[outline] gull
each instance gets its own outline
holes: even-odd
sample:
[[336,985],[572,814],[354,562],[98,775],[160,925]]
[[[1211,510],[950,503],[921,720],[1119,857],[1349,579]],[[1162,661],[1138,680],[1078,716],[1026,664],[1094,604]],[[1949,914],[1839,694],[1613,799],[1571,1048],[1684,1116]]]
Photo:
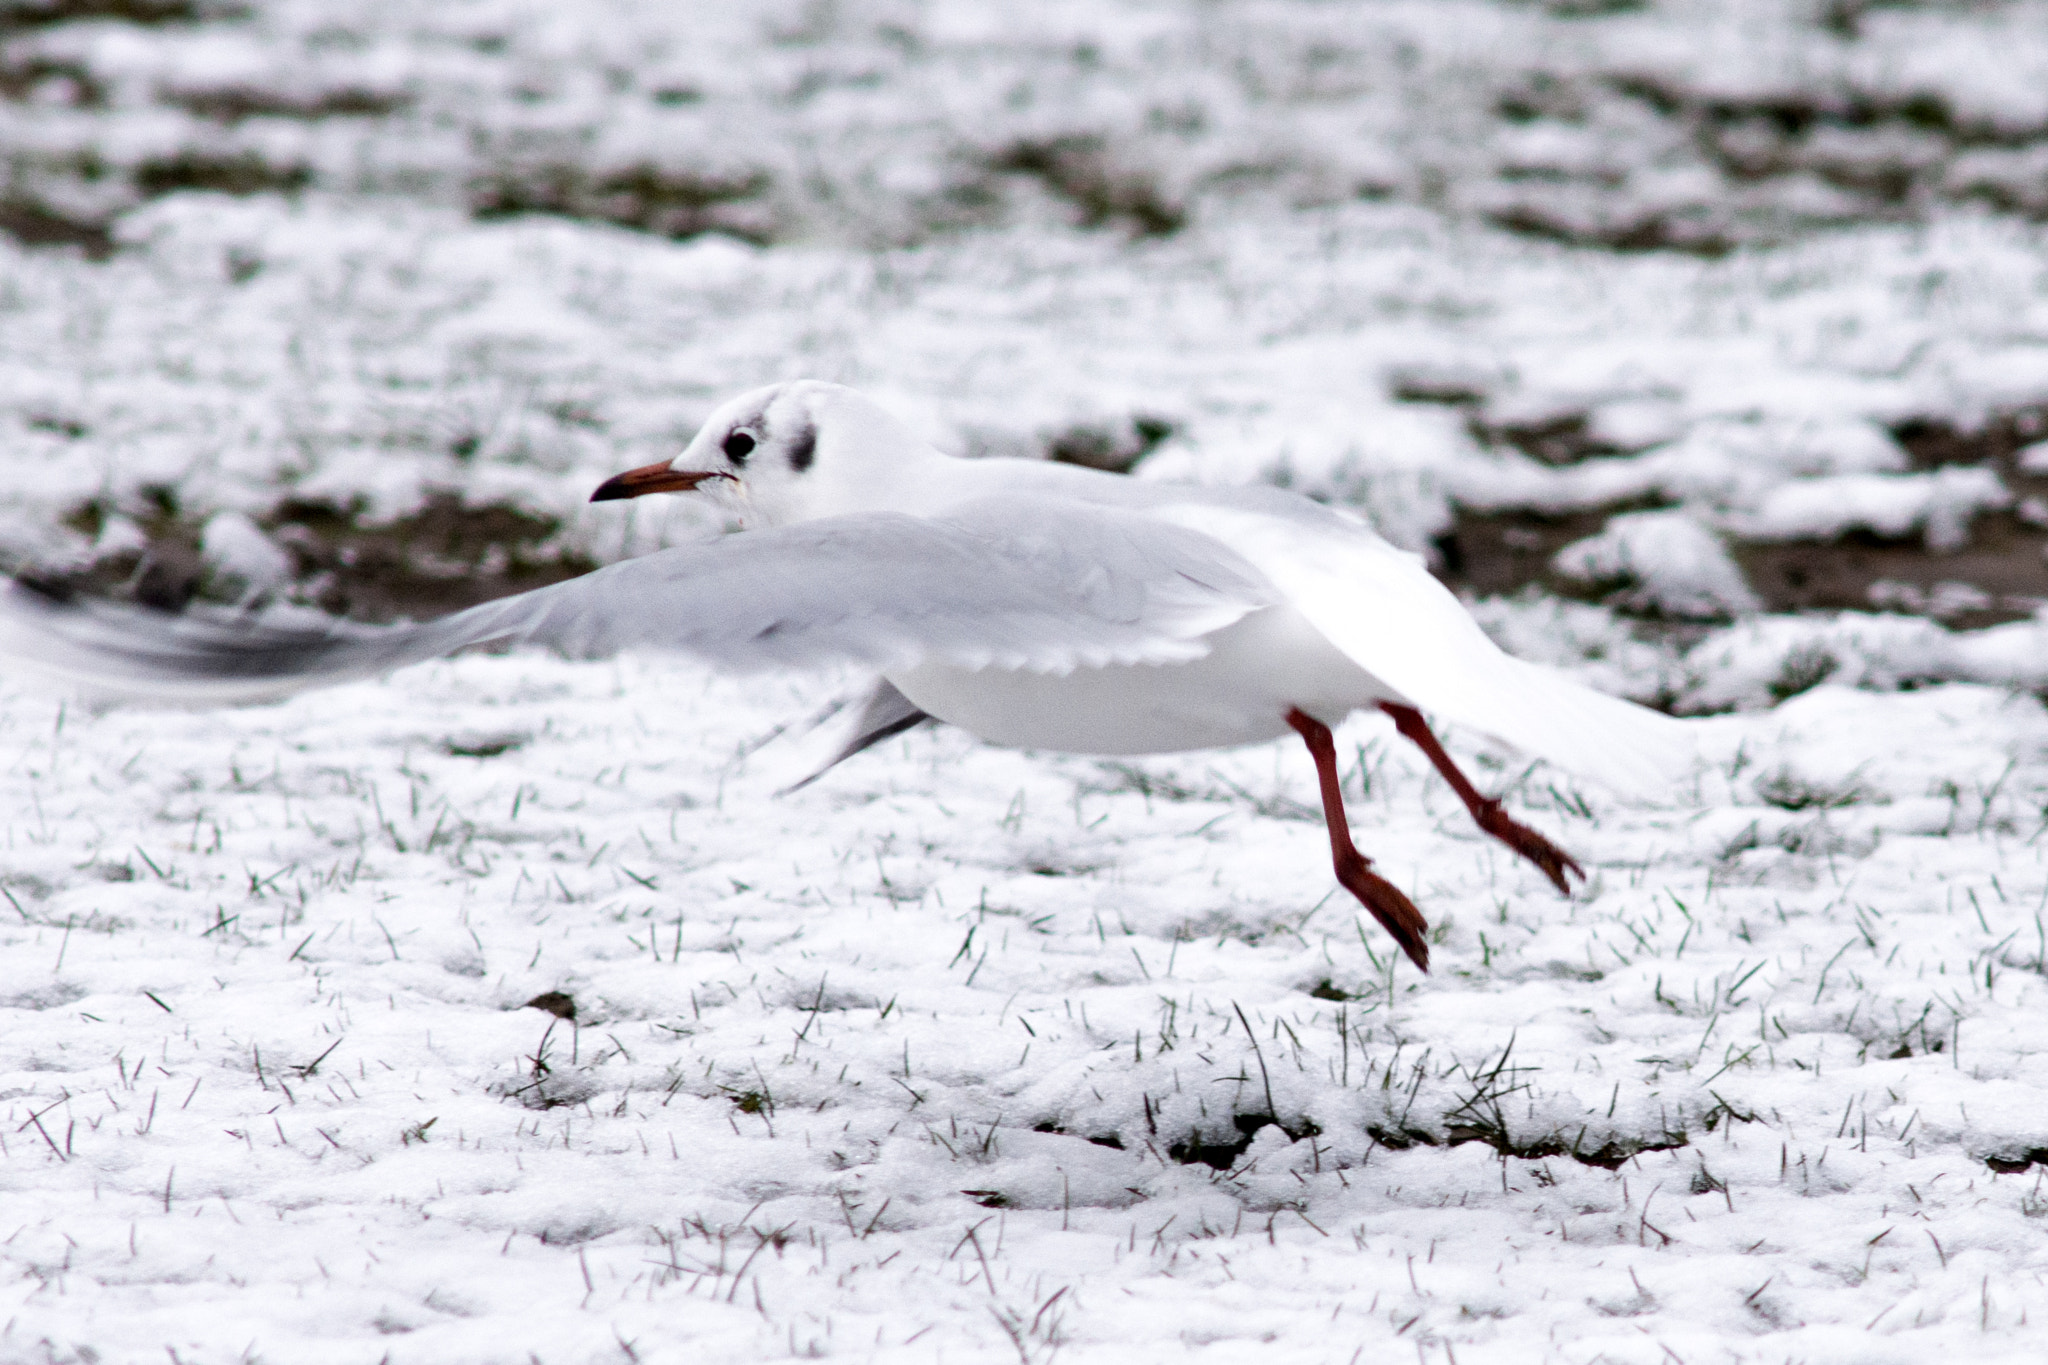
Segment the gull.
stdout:
[[999,745],[1097,755],[1174,752],[1301,737],[1316,767],[1336,876],[1425,972],[1430,954],[1423,914],[1352,842],[1331,731],[1354,711],[1383,711],[1451,786],[1481,829],[1533,863],[1562,894],[1586,874],[1577,860],[1477,790],[1436,739],[1424,711],[1624,791],[1666,786],[1691,765],[1688,726],[1503,653],[1417,557],[1393,547],[1354,515],[1278,488],[1184,486],[1037,460],[955,458],[927,445],[882,407],[845,386],[804,379],[753,390],[722,405],[676,458],[619,474],[595,489],[593,503],[677,493],[712,500],[740,529],[709,542],[670,548],[427,622],[372,627],[298,613],[160,612],[70,596],[17,578],[0,597],[0,655],[100,692],[195,704],[253,702],[370,676],[470,647],[536,644],[579,658],[644,647],[684,653],[729,671],[857,666],[879,675],[833,763],[932,718]]

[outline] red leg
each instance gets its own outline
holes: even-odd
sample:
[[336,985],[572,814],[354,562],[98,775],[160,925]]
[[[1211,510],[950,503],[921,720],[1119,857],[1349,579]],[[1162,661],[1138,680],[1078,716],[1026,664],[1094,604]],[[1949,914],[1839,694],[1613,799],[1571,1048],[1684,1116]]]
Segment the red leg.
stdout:
[[1399,732],[1418,746],[1461,799],[1480,828],[1538,866],[1561,893],[1569,894],[1568,871],[1584,881],[1586,875],[1576,860],[1550,842],[1547,838],[1508,817],[1499,800],[1482,796],[1460,770],[1434,736],[1420,712],[1411,707],[1383,702],[1380,707],[1393,719]]
[[1351,839],[1343,803],[1331,729],[1297,709],[1290,709],[1285,720],[1302,736],[1316,764],[1337,879],[1371,912],[1418,968],[1428,971],[1427,923],[1411,901],[1399,889],[1370,870],[1370,861],[1358,852]]

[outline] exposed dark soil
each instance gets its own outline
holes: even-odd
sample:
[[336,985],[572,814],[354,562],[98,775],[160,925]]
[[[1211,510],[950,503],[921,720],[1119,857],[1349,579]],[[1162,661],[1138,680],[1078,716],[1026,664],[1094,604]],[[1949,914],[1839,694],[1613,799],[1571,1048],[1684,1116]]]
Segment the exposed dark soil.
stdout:
[[146,26],[197,22],[204,19],[229,17],[238,10],[227,4],[194,3],[190,0],[0,0],[0,37],[12,31],[35,29],[84,20],[115,20]]
[[273,191],[297,191],[311,183],[312,171],[300,164],[273,165],[252,152],[223,156],[187,150],[167,158],[145,160],[133,170],[135,186],[145,198],[156,198],[181,190],[197,190],[244,196]]
[[399,616],[430,617],[587,573],[597,566],[589,558],[547,546],[561,528],[555,519],[503,506],[466,507],[454,494],[434,496],[419,512],[388,524],[364,526],[359,518],[328,504],[285,503],[265,521],[265,529],[294,555],[300,580],[321,583],[316,600],[324,610],[361,619],[384,620]]
[[1073,207],[1081,228],[1119,226],[1140,237],[1172,235],[1185,224],[1188,210],[1168,197],[1152,177],[1113,165],[1100,138],[1078,136],[1036,141],[1020,141],[993,154],[986,162],[989,170],[1000,175],[1020,175],[1038,180],[1050,193]]
[[1533,421],[1496,423],[1488,421],[1482,412],[1475,411],[1467,422],[1476,438],[1485,444],[1511,447],[1542,463],[1555,467],[1572,465],[1589,459],[1631,454],[1636,451],[1598,438],[1592,433],[1590,413],[1573,412]]
[[[441,494],[409,516],[385,523],[367,523],[358,512],[324,503],[287,501],[260,520],[266,532],[293,557],[292,585],[278,589],[336,615],[367,621],[432,617],[590,572],[595,562],[551,544],[560,527],[554,519],[504,506],[468,507],[452,494]],[[41,576],[56,586],[136,601],[175,612],[195,599],[240,600],[246,585],[213,580],[198,550],[199,528],[164,494],[154,508],[137,518],[149,540],[146,550],[111,555],[78,572]],[[90,503],[75,510],[66,521],[84,533],[96,532],[108,509]]]
[[1516,1139],[1509,1136],[1503,1127],[1487,1124],[1465,1125],[1452,1124],[1442,1139],[1418,1130],[1404,1129],[1398,1131],[1374,1128],[1368,1130],[1376,1141],[1391,1149],[1400,1150],[1415,1146],[1455,1146],[1470,1142],[1483,1142],[1503,1155],[1529,1160],[1568,1157],[1583,1164],[1613,1170],[1644,1151],[1665,1151],[1688,1146],[1689,1138],[1685,1132],[1667,1133],[1659,1140],[1626,1141],[1611,1139],[1594,1149],[1583,1146],[1583,1136],[1569,1143],[1558,1133],[1538,1138]]
[[1216,1170],[1227,1171],[1236,1164],[1261,1129],[1276,1122],[1270,1115],[1238,1114],[1233,1118],[1234,1136],[1212,1139],[1197,1133],[1182,1142],[1171,1144],[1168,1153],[1171,1159],[1182,1164],[1205,1164]]
[[778,227],[766,198],[772,184],[765,172],[725,175],[643,164],[601,171],[561,161],[530,165],[503,165],[478,178],[470,187],[470,211],[481,220],[535,213],[602,222],[681,240],[716,231],[764,246],[776,238]]
[[2010,1174],[2023,1172],[2036,1163],[2048,1168],[2048,1148],[2034,1148],[2022,1152],[1990,1155],[1985,1158],[1986,1163],[1995,1173]]
[[1139,415],[1130,419],[1127,427],[1104,424],[1074,426],[1057,434],[1047,444],[1047,456],[1054,461],[1118,473],[1127,473],[1176,431],[1176,424],[1164,418]]
[[165,101],[200,116],[231,125],[255,117],[283,118],[310,121],[339,117],[382,117],[407,107],[406,96],[353,88],[305,92],[287,92],[243,85],[183,89],[166,94]]
[[33,200],[17,198],[0,198],[0,231],[27,247],[73,247],[91,259],[102,260],[113,254],[113,240],[107,222],[69,217]]
[[1612,514],[1640,509],[1638,505],[1604,507],[1553,515],[1525,510],[1481,511],[1458,506],[1452,528],[1435,540],[1439,576],[1455,586],[1483,596],[1510,594],[1528,585],[1536,583],[1553,591],[1582,590],[1574,583],[1550,572],[1551,559],[1565,546],[1598,533]]
[[2025,491],[2039,493],[2048,489],[2048,476],[2022,474],[2013,460],[2020,448],[2048,437],[2048,403],[2027,406],[1991,415],[1983,425],[1973,428],[1961,427],[1940,419],[1910,418],[1895,424],[1890,430],[1918,469],[1932,469],[1947,465],[1995,464],[2017,492],[2022,484],[2031,484]]
[[[1895,540],[1857,531],[1831,541],[1735,541],[1730,547],[1751,588],[1770,610],[1895,610],[1936,617],[1955,627],[1974,628],[2027,618],[2048,601],[2048,475],[2023,472],[2014,457],[2021,448],[2048,436],[2048,405],[2035,405],[1995,414],[1979,427],[1965,428],[1933,419],[1907,419],[1891,430],[1918,471],[1952,465],[1993,467],[2017,500],[2014,509],[1981,514],[1971,526],[1969,543],[1954,551],[1931,551],[1916,537]],[[1598,599],[1615,585],[1590,585],[1553,573],[1550,562],[1567,544],[1595,534],[1617,513],[1647,509],[1653,503],[1619,503],[1564,513],[1454,508],[1454,525],[1436,541],[1439,575],[1454,586],[1481,595],[1509,594],[1532,585],[1562,596]],[[1586,414],[1570,414],[1529,425],[1491,425],[1482,416],[1482,394],[1432,390],[1401,394],[1411,400],[1471,407],[1470,429],[1483,443],[1514,448],[1553,466],[1621,452],[1590,439]]]
[[[1858,531],[1835,541],[1739,542],[1730,547],[1752,590],[1770,611],[1890,609],[1935,616],[1954,627],[1975,628],[2026,618],[2048,600],[2048,530],[2005,512],[1978,517],[1970,544],[1952,553],[1931,552],[1917,540],[1884,539]],[[1551,560],[1565,545],[1597,533],[1611,514],[1641,509],[1630,503],[1559,515],[1522,511],[1456,510],[1453,527],[1436,541],[1439,576],[1455,587],[1480,595],[1505,595],[1533,585],[1560,596],[1598,600],[1615,585],[1591,585],[1552,572]]]
[[[103,104],[106,94],[105,87],[85,63],[36,53],[14,54],[0,49],[0,100],[16,102],[36,101],[66,105],[73,108],[93,108]],[[4,27],[0,27],[0,36],[4,36]]]
[[1931,553],[1915,541],[1887,540],[1857,532],[1831,543],[1738,544],[1734,555],[1750,584],[1772,610],[1867,610],[1887,608],[1937,616],[1953,626],[1972,628],[2025,618],[2048,599],[2048,531],[2003,512],[1981,516],[1974,525],[1971,544],[1954,553]]
[[1491,224],[1517,234],[1570,246],[1591,247],[1622,253],[1669,251],[1715,259],[1729,254],[1738,242],[1718,223],[1693,221],[1679,215],[1656,213],[1626,217],[1616,221],[1586,220],[1535,204],[1519,204],[1486,214]]

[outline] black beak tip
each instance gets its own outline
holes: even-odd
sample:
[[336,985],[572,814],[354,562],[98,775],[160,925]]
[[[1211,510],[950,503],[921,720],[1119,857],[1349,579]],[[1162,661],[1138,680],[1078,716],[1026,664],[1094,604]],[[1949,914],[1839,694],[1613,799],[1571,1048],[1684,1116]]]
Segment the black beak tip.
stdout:
[[619,477],[614,477],[599,485],[590,496],[589,501],[593,503],[627,499],[634,496]]

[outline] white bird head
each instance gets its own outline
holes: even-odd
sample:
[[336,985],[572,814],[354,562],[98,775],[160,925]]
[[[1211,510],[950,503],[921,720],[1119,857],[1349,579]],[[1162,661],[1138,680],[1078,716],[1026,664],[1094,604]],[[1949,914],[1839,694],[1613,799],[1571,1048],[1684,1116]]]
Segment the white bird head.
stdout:
[[902,503],[907,471],[926,459],[941,458],[894,417],[851,388],[820,381],[800,379],[756,389],[728,401],[713,412],[683,451],[671,461],[637,468],[607,480],[592,493],[591,502],[639,497],[651,493],[701,491],[719,498],[748,526],[774,526]]

